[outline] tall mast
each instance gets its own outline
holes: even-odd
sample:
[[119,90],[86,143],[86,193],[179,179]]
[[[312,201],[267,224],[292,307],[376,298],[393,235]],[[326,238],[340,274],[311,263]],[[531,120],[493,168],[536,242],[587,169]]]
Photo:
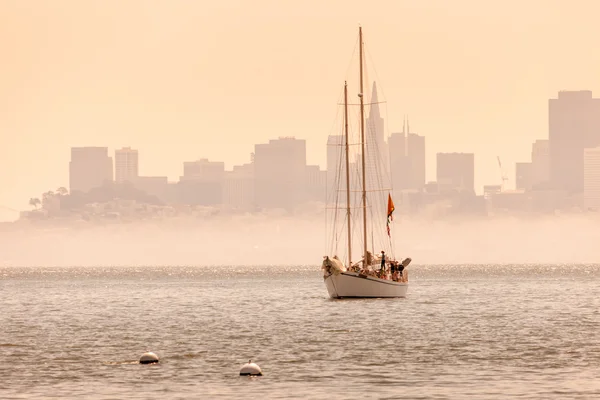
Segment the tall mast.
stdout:
[[359,26],[359,38],[360,80],[360,89],[359,93],[360,103],[360,130],[361,140],[362,184],[362,197],[363,219],[363,265],[366,265],[367,259],[367,251],[368,247],[367,242],[367,215],[366,192],[366,182],[365,159],[365,131],[364,127],[365,123],[364,118],[364,107],[363,84],[363,48],[362,27]]
[[345,163],[346,167],[346,193],[347,215],[347,224],[348,246],[348,266],[350,267],[352,264],[352,251],[351,228],[351,220],[350,197],[349,158],[349,136],[348,109],[347,86],[347,82],[345,82],[344,91],[344,109],[345,131],[345,151],[346,159]]

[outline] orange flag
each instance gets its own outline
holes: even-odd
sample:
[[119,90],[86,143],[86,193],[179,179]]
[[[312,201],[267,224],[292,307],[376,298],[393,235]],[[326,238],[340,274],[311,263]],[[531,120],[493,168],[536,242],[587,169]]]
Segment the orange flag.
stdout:
[[388,219],[389,219],[393,220],[393,216],[392,214],[395,209],[394,204],[391,197],[391,194],[388,194],[388,200],[387,213]]
[[388,194],[388,198],[387,215],[387,225],[386,223],[387,229],[387,233],[389,237],[390,235],[390,227],[389,225],[390,221],[393,221],[393,212],[395,209],[394,204],[391,197],[391,194]]

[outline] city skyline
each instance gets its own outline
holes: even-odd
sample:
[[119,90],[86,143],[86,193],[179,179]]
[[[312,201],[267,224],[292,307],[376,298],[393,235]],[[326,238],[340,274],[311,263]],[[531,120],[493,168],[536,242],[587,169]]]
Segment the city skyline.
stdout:
[[[425,181],[426,137],[411,132],[409,120],[405,118],[402,132],[393,133],[386,141],[383,134],[385,121],[380,115],[376,83],[373,83],[366,128],[365,167],[368,176],[374,178],[396,198],[404,212],[414,214],[429,206],[441,207],[452,213],[491,215],[497,212],[537,213],[570,210],[597,211],[600,207],[597,189],[600,172],[596,156],[600,150],[600,99],[594,99],[591,91],[563,91],[548,101],[550,122],[548,139],[539,139],[531,144],[530,161],[515,163],[515,179],[516,190],[507,190],[505,183],[508,179],[498,155],[497,159],[501,183],[484,185],[483,196],[477,196],[475,184],[475,154],[463,152],[440,152],[436,154],[436,181]],[[71,159],[69,163],[69,190],[76,196],[65,200],[65,212],[77,204],[121,198],[170,205],[215,206],[228,211],[256,211],[282,208],[292,212],[299,206],[313,202],[330,202],[337,199],[336,191],[345,186],[340,175],[345,169],[343,144],[346,140],[343,135],[329,135],[327,142],[327,169],[307,163],[307,140],[293,137],[282,137],[254,145],[249,162],[226,170],[224,162],[205,158],[183,162],[183,172],[178,181],[171,181],[165,176],[143,176],[139,174],[139,151],[128,147],[114,150],[114,164],[107,147],[71,147]],[[32,197],[28,203],[36,208],[41,203],[46,211],[55,216],[60,214],[64,191],[61,187],[59,198],[44,192],[44,202]],[[359,173],[359,149],[354,147],[348,158],[352,174]],[[375,207],[385,203],[385,193],[378,193],[375,185],[367,203]],[[106,187],[108,181],[119,185],[129,182],[132,186]],[[349,145],[358,138],[348,137]]]
[[[0,77],[0,134],[3,140],[2,157],[0,205],[26,210],[26,199],[43,189],[69,182],[63,163],[73,145],[105,145],[112,149],[132,144],[151,163],[140,161],[142,175],[167,175],[172,181],[181,174],[180,160],[204,158],[223,160],[227,168],[246,161],[254,143],[262,143],[282,135],[306,138],[308,163],[325,167],[325,145],[341,87],[340,71],[345,71],[354,42],[348,38],[360,20],[371,46],[366,48],[377,69],[371,71],[385,100],[386,135],[401,130],[404,115],[409,114],[414,130],[427,137],[427,181],[435,180],[435,155],[439,152],[475,152],[475,188],[501,180],[495,158],[500,155],[508,177],[507,187],[514,187],[514,163],[529,161],[530,143],[548,137],[547,99],[564,89],[587,89],[600,94],[600,56],[591,51],[600,29],[593,19],[600,7],[594,2],[506,2],[494,9],[466,0],[447,5],[380,1],[363,8],[358,2],[302,3],[290,8],[262,0],[252,5],[222,3],[211,5],[175,3],[169,7],[139,3],[94,5],[73,1],[61,9],[51,4],[39,4],[35,14],[14,0],[0,3],[0,25],[13,40],[0,43],[0,49],[9,61]],[[355,81],[349,80],[350,90],[355,92]]]
[[[436,152],[435,181],[425,180],[426,137],[411,132],[409,121],[406,117],[401,132],[395,132],[386,138],[383,134],[385,119],[380,116],[377,88],[374,81],[369,101],[369,111],[365,126],[367,130],[366,167],[368,175],[381,174],[385,185],[403,204],[405,211],[414,212],[432,202],[451,201],[457,212],[489,213],[495,206],[514,211],[535,211],[538,205],[547,211],[577,207],[584,210],[598,210],[600,206],[597,190],[599,170],[595,156],[600,149],[600,99],[594,98],[591,91],[560,91],[556,97],[548,100],[549,126],[548,139],[539,139],[532,143],[530,161],[515,163],[515,192],[506,187],[507,177],[499,156],[500,185],[492,183],[484,185],[479,192],[475,185],[475,154],[464,152]],[[329,135],[326,146],[327,164],[325,169],[308,163],[306,139],[291,137],[281,137],[254,145],[249,162],[232,166],[228,171],[223,161],[200,158],[193,161],[183,161],[183,173],[176,182],[164,175],[146,176],[140,174],[139,151],[128,146],[114,150],[114,157],[110,157],[108,147],[89,146],[72,147],[69,165],[69,192],[92,193],[109,182],[120,184],[129,182],[145,196],[167,204],[209,205],[249,211],[273,208],[284,208],[290,211],[308,201],[331,201],[326,193],[332,190],[332,179],[338,179],[344,140],[343,135]],[[474,196],[482,193],[478,198],[453,198],[452,192]],[[353,169],[357,167],[359,153],[354,153],[350,162]],[[373,197],[369,204],[384,204],[383,194],[381,199]],[[44,208],[54,209],[56,205],[43,200]],[[39,199],[31,198],[28,205],[35,206]],[[572,196],[583,195],[581,202]],[[540,194],[549,198],[540,202]],[[488,203],[484,208],[481,199]],[[499,198],[498,193],[508,194]]]

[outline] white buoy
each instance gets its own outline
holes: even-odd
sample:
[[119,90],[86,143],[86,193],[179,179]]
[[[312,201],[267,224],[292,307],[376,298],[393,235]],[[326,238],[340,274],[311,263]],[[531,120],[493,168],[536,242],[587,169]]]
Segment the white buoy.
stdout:
[[243,365],[240,371],[240,376],[262,376],[262,372],[260,367],[256,364],[249,360],[248,364]]
[[159,358],[155,353],[151,352],[147,352],[142,355],[140,359],[140,364],[148,364],[157,363],[159,362]]

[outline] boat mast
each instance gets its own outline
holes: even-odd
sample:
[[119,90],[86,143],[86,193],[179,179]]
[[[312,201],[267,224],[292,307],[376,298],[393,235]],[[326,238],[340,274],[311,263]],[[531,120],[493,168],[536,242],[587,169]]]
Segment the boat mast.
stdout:
[[350,199],[349,156],[349,135],[348,110],[347,87],[347,82],[345,82],[344,91],[344,108],[345,130],[345,152],[346,158],[345,162],[346,170],[346,193],[347,215],[347,223],[348,245],[348,266],[352,266],[352,251],[351,228],[351,216]]
[[359,39],[360,79],[360,89],[359,93],[360,103],[360,124],[361,146],[362,177],[362,197],[363,219],[363,265],[366,265],[367,261],[367,216],[366,191],[366,182],[365,159],[365,131],[364,127],[365,123],[364,118],[364,107],[363,84],[363,50],[362,27],[359,26]]

